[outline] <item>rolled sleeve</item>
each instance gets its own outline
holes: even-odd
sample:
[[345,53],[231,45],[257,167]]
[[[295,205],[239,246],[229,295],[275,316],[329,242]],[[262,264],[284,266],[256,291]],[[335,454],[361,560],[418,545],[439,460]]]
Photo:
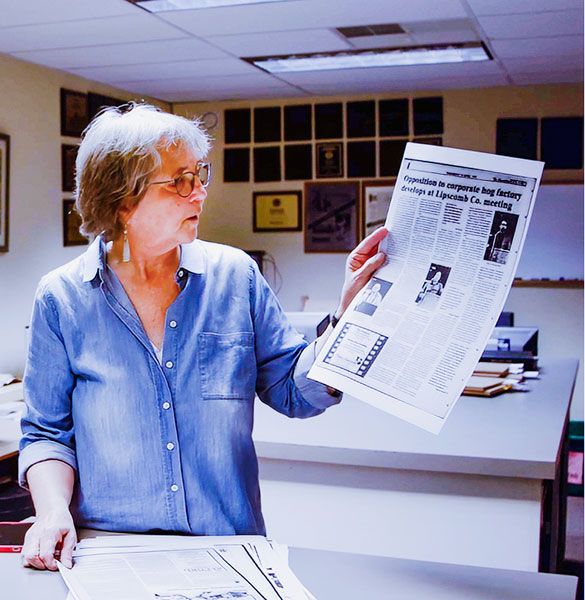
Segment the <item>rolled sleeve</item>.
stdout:
[[341,401],[341,392],[334,395],[330,392],[328,387],[306,377],[316,358],[315,342],[311,342],[302,352],[296,364],[294,374],[294,380],[297,387],[305,400],[315,407],[320,409],[324,409],[337,404]]
[[59,325],[59,316],[54,301],[42,281],[36,294],[31,323],[31,336],[24,378],[24,395],[26,407],[21,423],[22,433],[20,444],[19,467],[19,483],[26,487],[26,472],[34,464],[52,459],[61,460],[76,470],[77,464],[75,450],[73,421],[71,410],[71,395],[76,382],[72,372]]
[[77,461],[75,452],[70,448],[59,443],[46,440],[48,441],[38,441],[25,446],[21,451],[19,456],[18,471],[18,476],[19,484],[23,487],[28,487],[26,478],[26,474],[29,468],[37,463],[49,460],[58,460],[69,465],[75,470],[77,470]]

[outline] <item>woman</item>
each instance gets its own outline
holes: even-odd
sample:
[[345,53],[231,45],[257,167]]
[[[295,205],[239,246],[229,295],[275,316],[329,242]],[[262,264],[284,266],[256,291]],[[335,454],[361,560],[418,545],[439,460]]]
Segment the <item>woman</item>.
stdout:
[[[77,206],[83,222],[82,232],[96,239],[82,256],[43,277],[38,287],[33,313],[30,348],[25,375],[26,403],[19,465],[21,482],[30,488],[38,517],[25,538],[23,565],[54,570],[57,556],[68,567],[76,540],[75,525],[97,529],[141,532],[154,530],[192,534],[264,534],[256,458],[251,436],[255,392],[266,404],[291,417],[309,417],[340,401],[325,387],[305,377],[327,333],[309,347],[287,321],[277,301],[252,260],[240,250],[195,239],[210,177],[210,166],[204,162],[210,143],[198,124],[147,105],[130,105],[128,110],[107,109],[90,124],[80,146],[77,161]],[[367,238],[349,257],[337,318],[385,258],[376,248],[386,233],[384,229]]]

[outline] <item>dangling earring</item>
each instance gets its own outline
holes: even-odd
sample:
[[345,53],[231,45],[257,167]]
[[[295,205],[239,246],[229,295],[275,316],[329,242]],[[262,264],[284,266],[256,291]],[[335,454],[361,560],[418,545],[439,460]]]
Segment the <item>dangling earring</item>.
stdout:
[[128,239],[128,235],[127,224],[124,225],[123,236],[123,253],[122,262],[126,263],[130,262],[130,247]]

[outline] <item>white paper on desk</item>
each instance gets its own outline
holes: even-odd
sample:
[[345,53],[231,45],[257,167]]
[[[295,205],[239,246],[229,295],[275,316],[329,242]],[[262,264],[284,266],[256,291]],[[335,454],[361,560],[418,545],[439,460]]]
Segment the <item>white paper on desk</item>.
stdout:
[[[315,600],[291,571],[285,558],[287,549],[261,536],[220,536],[216,537],[140,535],[86,537],[77,544],[74,554],[74,567],[70,570],[60,569],[66,582],[78,600],[99,600],[119,597],[111,595],[114,589],[124,590],[120,598],[136,599],[157,597],[168,598],[239,598],[251,600]],[[106,572],[111,570],[116,581],[103,592],[101,584]],[[187,572],[187,582],[183,576]]]
[[406,147],[385,225],[390,231],[382,248],[389,258],[348,308],[318,357],[308,376],[434,433],[439,433],[477,363],[502,309],[512,283],[526,235],[544,163],[435,146],[409,143]]
[[66,583],[77,600],[152,600],[156,598],[167,600],[215,599],[268,600],[282,600],[279,595],[242,546],[223,548],[201,548],[189,550],[153,550],[92,555],[77,557],[73,568],[69,570],[61,568],[61,573]]

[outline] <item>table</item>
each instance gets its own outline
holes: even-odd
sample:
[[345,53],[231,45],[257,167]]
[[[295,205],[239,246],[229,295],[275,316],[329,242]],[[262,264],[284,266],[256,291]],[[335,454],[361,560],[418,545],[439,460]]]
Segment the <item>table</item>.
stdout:
[[[575,600],[577,578],[569,576],[478,568],[378,557],[295,548],[290,548],[290,564],[297,575],[318,600],[381,600],[394,598],[405,600]],[[21,568],[19,555],[0,555],[0,579],[3,596],[12,600],[66,600],[67,588],[58,573],[42,572]]]
[[258,403],[254,433],[259,462],[264,513],[270,537],[292,546],[527,571],[554,571],[560,550],[559,532],[562,521],[561,456],[578,362],[572,359],[548,360],[541,370],[541,380],[529,382],[531,392],[502,395],[494,398],[461,397],[439,436],[432,435],[350,397],[320,416],[309,420],[289,420]]

